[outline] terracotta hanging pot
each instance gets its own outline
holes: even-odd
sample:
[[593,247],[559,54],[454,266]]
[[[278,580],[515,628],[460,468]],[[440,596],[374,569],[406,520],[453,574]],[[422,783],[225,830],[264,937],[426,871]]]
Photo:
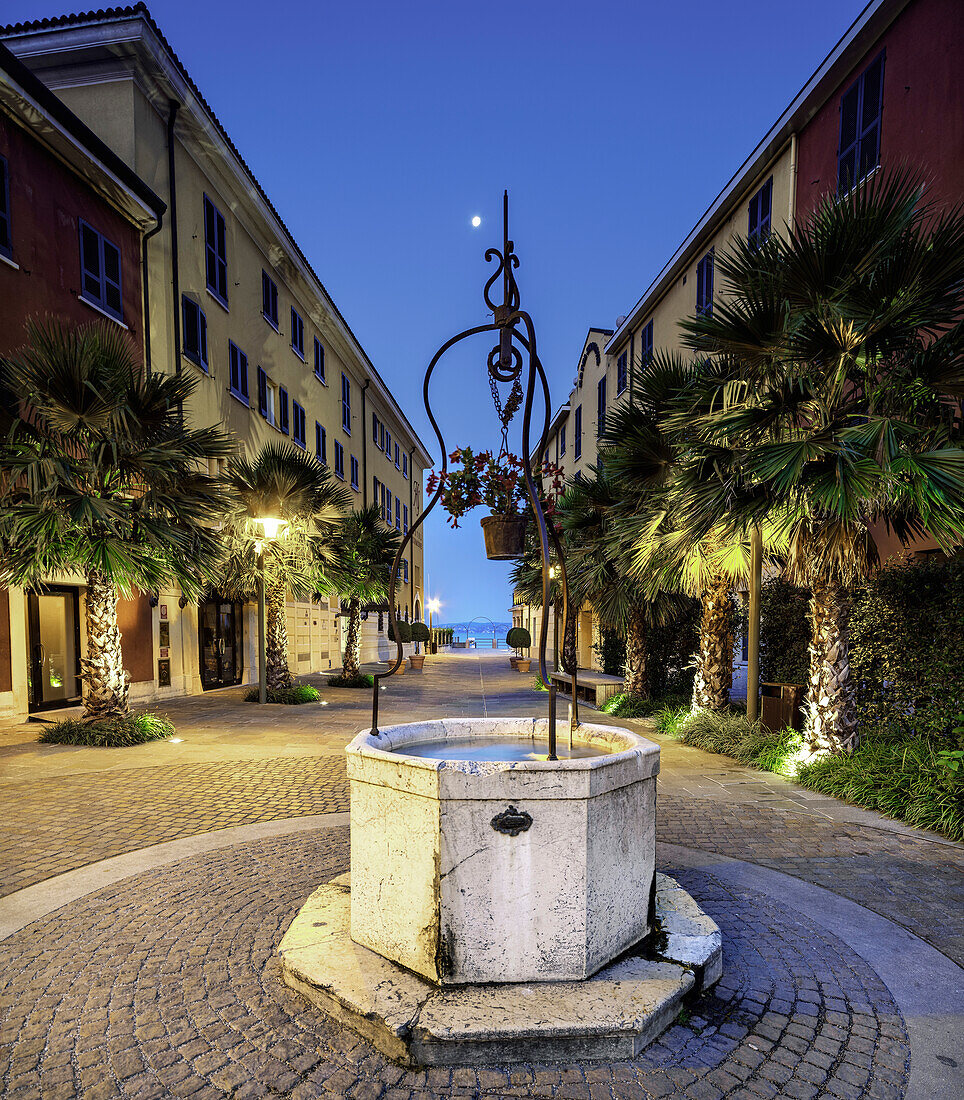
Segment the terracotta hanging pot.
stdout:
[[514,560],[522,557],[524,552],[525,517],[517,514],[484,516],[480,521],[483,530],[486,554],[488,560]]

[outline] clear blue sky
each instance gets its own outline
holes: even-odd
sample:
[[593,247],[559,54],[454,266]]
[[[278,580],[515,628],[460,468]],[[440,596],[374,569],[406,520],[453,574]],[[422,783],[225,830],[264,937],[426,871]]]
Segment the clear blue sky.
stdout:
[[[483,322],[484,248],[501,242],[500,205],[503,188],[510,188],[523,302],[534,318],[556,406],[568,394],[585,331],[592,324],[609,327],[630,308],[718,192],[864,6],[861,0],[742,0],[738,3],[572,0],[351,0],[347,3],[153,0],[151,12],[255,172],[366,349],[433,453],[438,449],[420,402],[422,371],[438,345],[464,327]],[[455,533],[432,514],[426,534],[426,564],[432,590],[444,603],[441,619],[508,618],[507,566],[485,561],[476,512]],[[485,346],[452,362],[436,403],[448,447],[497,445],[497,423],[484,377]],[[5,21],[61,14],[58,0],[5,0]]]

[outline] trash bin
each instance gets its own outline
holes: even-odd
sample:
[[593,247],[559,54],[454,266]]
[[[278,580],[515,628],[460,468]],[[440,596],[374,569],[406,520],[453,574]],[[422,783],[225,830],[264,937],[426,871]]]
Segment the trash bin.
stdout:
[[803,685],[783,683],[763,683],[761,687],[761,706],[760,711],[761,725],[773,733],[788,727],[801,731],[803,724],[802,704],[804,689]]

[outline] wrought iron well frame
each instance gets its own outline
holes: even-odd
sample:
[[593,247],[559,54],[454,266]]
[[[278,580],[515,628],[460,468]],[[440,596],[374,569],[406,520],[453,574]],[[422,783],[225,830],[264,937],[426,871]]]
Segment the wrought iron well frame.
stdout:
[[[430,381],[440,360],[456,344],[485,332],[498,332],[500,338],[487,357],[486,371],[492,381],[515,382],[527,367],[522,432],[522,453],[526,495],[537,525],[542,569],[542,615],[539,640],[539,678],[548,692],[548,759],[557,760],[556,687],[547,669],[546,652],[548,634],[552,554],[558,567],[563,600],[563,637],[565,641],[570,619],[568,575],[562,544],[554,525],[547,521],[532,468],[541,470],[545,463],[551,420],[550,388],[537,351],[535,327],[530,314],[521,308],[520,292],[513,271],[520,263],[509,235],[507,190],[503,197],[503,249],[490,248],[485,251],[485,262],[498,261],[499,265],[484,285],[484,302],[493,315],[493,322],[466,329],[444,343],[436,352],[426,370],[423,382],[423,403],[441,450],[440,482],[426,508],[410,526],[396,552],[391,571],[388,612],[397,649],[396,659],[390,668],[374,675],[372,710],[372,732],[377,735],[380,683],[395,674],[404,659],[403,645],[398,639],[396,608],[396,588],[402,557],[442,495],[449,454],[429,398]],[[537,377],[541,384],[545,407],[544,424],[534,464],[531,460],[530,432]],[[575,661],[571,667],[572,711],[569,727],[570,746],[573,729],[579,725],[577,670]],[[502,303],[492,302],[490,291],[502,275]],[[564,640],[559,653],[566,649]]]

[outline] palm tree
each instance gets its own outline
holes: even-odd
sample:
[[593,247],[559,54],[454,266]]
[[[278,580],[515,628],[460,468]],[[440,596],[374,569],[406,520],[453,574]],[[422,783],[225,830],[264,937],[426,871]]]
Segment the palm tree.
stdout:
[[[274,690],[292,683],[288,662],[286,611],[288,593],[302,599],[336,590],[330,575],[336,559],[332,541],[337,528],[350,509],[351,495],[332,480],[327,468],[300,448],[282,442],[265,445],[251,461],[241,456],[231,461],[223,481],[228,505],[223,532],[225,555],[220,580],[221,591],[237,600],[254,599],[262,576],[264,581],[266,621],[265,657],[267,686]],[[259,517],[271,517],[284,521],[278,538],[265,539]]]
[[665,625],[683,613],[683,602],[678,596],[646,586],[627,551],[623,521],[628,507],[635,507],[639,504],[621,483],[595,467],[590,477],[572,483],[558,506],[570,570],[570,586],[578,603],[589,601],[601,625],[620,634],[625,640],[625,692],[645,698],[650,695],[647,665],[647,638],[650,628]]
[[[681,462],[689,446],[686,422],[675,423],[671,414],[683,403],[690,407],[690,391],[699,372],[699,366],[675,354],[657,354],[633,370],[632,397],[610,414],[600,441],[600,456],[610,482],[618,486],[619,506],[613,510],[611,522],[614,551],[628,564],[624,567],[651,602],[674,592],[699,599],[702,608],[692,701],[692,709],[721,709],[728,704],[733,672],[732,591],[745,585],[750,575],[750,553],[748,535],[709,528],[693,541],[681,537],[685,516],[677,497],[677,480]],[[764,547],[771,558],[780,549],[779,533],[767,528]]]
[[117,615],[118,592],[128,595],[174,581],[188,595],[197,595],[209,579],[220,548],[214,523],[222,508],[222,489],[207,473],[207,461],[227,457],[233,450],[232,440],[217,428],[188,429],[179,413],[196,386],[188,376],[154,375],[144,377],[134,346],[114,325],[96,324],[70,329],[53,320],[28,322],[28,345],[17,355],[2,362],[2,384],[20,399],[20,417],[13,420],[0,448],[0,580],[10,585],[35,586],[66,570],[84,573],[87,655],[81,663],[85,714],[90,721],[129,713],[129,678],[124,669]]
[[745,240],[717,260],[724,293],[711,313],[685,322],[688,343],[701,355],[715,357],[704,382],[700,416],[688,418],[693,440],[688,468],[681,476],[683,503],[693,537],[720,523],[735,532],[780,510],[788,544],[789,578],[811,589],[812,635],[806,733],[812,750],[851,751],[857,743],[855,692],[849,663],[848,586],[877,567],[876,530],[889,527],[905,544],[928,533],[946,551],[964,540],[964,457],[959,416],[947,396],[964,394],[964,214],[958,209],[942,213],[922,202],[918,180],[895,173],[879,177],[842,198],[829,197],[802,226],[759,247]]
[[359,675],[360,655],[360,628],[362,603],[385,600],[389,594],[392,565],[399,542],[398,534],[383,524],[378,504],[351,512],[335,532],[332,549],[336,565],[334,571],[343,605],[348,609],[348,627],[344,654],[342,675],[345,680]]

